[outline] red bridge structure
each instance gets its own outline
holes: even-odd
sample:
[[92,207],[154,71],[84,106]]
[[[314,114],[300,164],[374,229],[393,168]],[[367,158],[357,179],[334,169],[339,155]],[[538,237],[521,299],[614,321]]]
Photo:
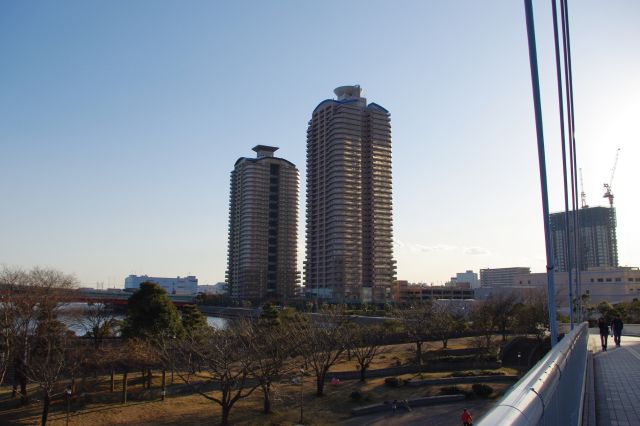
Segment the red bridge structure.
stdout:
[[[73,290],[70,296],[67,300],[71,302],[86,303],[100,303],[122,305],[126,305],[130,296],[135,293],[131,292],[118,290],[99,290],[82,288],[84,289]],[[169,294],[168,292],[167,297],[177,306],[195,304],[195,296],[189,295],[183,295]]]

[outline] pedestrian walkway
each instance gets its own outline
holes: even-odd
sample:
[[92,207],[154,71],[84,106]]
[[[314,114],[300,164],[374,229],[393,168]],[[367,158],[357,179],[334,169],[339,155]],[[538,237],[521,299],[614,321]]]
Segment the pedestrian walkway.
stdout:
[[602,351],[600,345],[600,338],[598,334],[590,334],[589,349],[594,351],[594,369],[596,408],[596,421],[598,426],[630,426],[640,424],[640,337],[622,336],[622,346],[617,348],[610,336],[607,352]]

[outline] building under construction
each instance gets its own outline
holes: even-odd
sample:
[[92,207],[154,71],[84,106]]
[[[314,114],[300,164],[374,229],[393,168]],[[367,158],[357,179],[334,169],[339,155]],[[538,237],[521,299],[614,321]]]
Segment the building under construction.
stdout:
[[[582,271],[595,267],[618,267],[618,261],[615,207],[583,207],[577,211],[578,229],[579,229],[577,247],[574,238],[574,231],[575,227],[574,220],[576,216],[572,210],[566,218],[564,212],[550,214],[551,235],[555,269],[559,272],[568,272],[569,265],[568,258],[572,259],[571,269],[575,270],[576,266]],[[577,265],[573,254],[578,246]],[[568,220],[569,232],[567,236],[567,224],[565,218]]]

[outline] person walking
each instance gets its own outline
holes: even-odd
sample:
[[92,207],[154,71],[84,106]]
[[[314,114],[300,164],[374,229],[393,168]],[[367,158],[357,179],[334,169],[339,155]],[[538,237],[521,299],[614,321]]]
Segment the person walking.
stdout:
[[392,412],[394,416],[396,414],[397,406],[398,403],[397,400],[394,400],[392,403]]
[[603,316],[598,319],[598,326],[601,340],[602,350],[605,351],[607,350],[607,344],[609,333],[609,326],[605,320]]
[[467,409],[468,408],[465,408],[461,416],[461,419],[463,426],[472,426],[472,422],[473,420],[471,415]]
[[612,319],[611,324],[611,330],[613,335],[614,341],[617,347],[620,347],[621,343],[621,334],[623,327],[623,323],[619,315],[617,315]]

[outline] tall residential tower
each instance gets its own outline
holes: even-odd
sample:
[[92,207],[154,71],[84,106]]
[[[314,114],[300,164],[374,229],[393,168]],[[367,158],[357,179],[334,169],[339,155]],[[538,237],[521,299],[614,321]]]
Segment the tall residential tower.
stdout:
[[[578,260],[578,267],[583,271],[596,267],[618,267],[618,259],[615,208],[611,207],[585,207],[578,210],[579,241],[580,245]],[[574,248],[573,244],[567,244],[567,231],[564,212],[550,214],[552,246],[554,258],[555,270],[559,272],[566,272],[568,268],[568,254],[573,259]],[[573,210],[569,214],[569,242],[574,240]],[[572,265],[572,269],[576,270],[576,265]]]
[[295,165],[288,161],[273,155],[277,147],[258,145],[252,149],[257,152],[257,158],[239,158],[231,174],[228,261],[227,281],[229,294],[233,299],[257,301],[283,301],[295,295],[299,275],[297,269],[297,234],[299,174]]
[[361,97],[361,88],[357,86],[341,86],[333,91],[338,99],[326,99],[314,109],[307,131],[307,183],[305,289],[308,296],[338,302],[383,301],[391,299],[390,288],[395,279],[395,261],[393,257],[392,222],[392,184],[390,115],[386,109]]

